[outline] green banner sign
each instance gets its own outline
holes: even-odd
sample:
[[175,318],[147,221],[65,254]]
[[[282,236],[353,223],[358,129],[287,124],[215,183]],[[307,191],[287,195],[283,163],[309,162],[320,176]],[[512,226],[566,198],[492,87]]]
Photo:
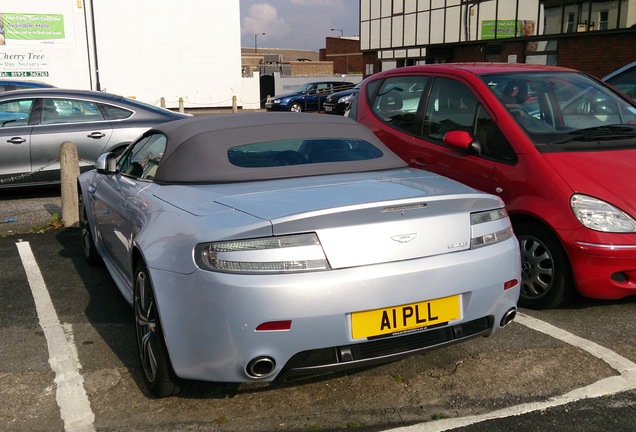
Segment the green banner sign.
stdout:
[[522,36],[522,31],[523,21],[519,20],[482,20],[481,39],[486,40],[505,38],[513,38],[516,36]]
[[5,40],[40,40],[61,39],[65,38],[64,23],[64,16],[61,14],[27,14],[5,13],[0,15],[4,23]]

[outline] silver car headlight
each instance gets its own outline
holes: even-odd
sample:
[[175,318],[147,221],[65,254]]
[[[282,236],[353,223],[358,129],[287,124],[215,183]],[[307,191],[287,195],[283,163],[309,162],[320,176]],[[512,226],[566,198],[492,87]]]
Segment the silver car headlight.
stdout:
[[606,202],[586,195],[578,194],[574,194],[570,200],[570,204],[576,218],[586,227],[596,231],[619,233],[631,233],[636,232],[636,222],[631,216],[614,206]]
[[344,96],[340,98],[339,97],[338,103],[347,103],[352,99],[353,95],[346,95],[348,96]]
[[505,208],[503,208],[474,213],[471,213],[470,217],[471,223],[471,249],[474,249],[499,243],[509,239],[514,235],[512,227]]
[[204,270],[235,273],[286,273],[327,270],[330,268],[316,233],[303,234],[217,242],[199,244],[195,249],[195,260],[198,266]]

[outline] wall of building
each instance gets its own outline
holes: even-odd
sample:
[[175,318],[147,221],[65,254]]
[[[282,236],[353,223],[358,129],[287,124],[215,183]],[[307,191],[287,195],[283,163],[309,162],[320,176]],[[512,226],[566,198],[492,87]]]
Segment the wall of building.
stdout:
[[242,89],[239,95],[237,95],[237,105],[246,110],[253,110],[261,108],[260,93],[260,76],[257,71],[248,77],[244,77],[241,79]]
[[360,43],[359,38],[339,37],[326,37],[326,47],[320,53],[320,59],[324,61],[332,61],[334,74],[362,74],[365,70],[362,53],[360,50]]
[[186,107],[232,107],[233,95],[239,97],[242,91],[240,41],[240,11],[238,1],[214,2],[207,0],[191,0],[184,2],[169,0],[38,0],[2,0],[2,12],[5,25],[5,40],[0,49],[0,76],[16,76],[48,82],[59,87],[100,90],[132,97],[157,106],[164,97],[168,108],[176,107],[182,97]]
[[289,64],[292,77],[313,76],[330,76],[334,74],[334,64],[330,61],[291,61]]
[[[636,59],[636,27],[629,31],[611,34],[578,33],[572,36],[558,40],[558,65],[585,71],[600,78]],[[580,55],[589,51],[591,45],[594,49],[594,55]]]
[[168,107],[173,106],[183,97],[186,106],[231,106],[233,96],[238,95],[241,90],[240,13],[238,2],[211,2],[207,0],[190,0],[184,3],[167,0],[94,0],[99,76],[102,88],[115,93],[134,96],[147,102],[156,103],[164,96]]
[[[90,89],[93,83],[91,72],[90,58],[87,46],[89,41],[85,25],[87,12],[82,2],[66,0],[48,0],[44,2],[37,0],[3,0],[1,13],[4,17],[4,40],[0,47],[0,77],[9,78],[22,78],[43,81],[59,87],[66,87]],[[42,28],[50,18],[54,20],[51,28]]]
[[375,49],[382,50],[414,48],[432,44],[443,44],[472,41],[500,37],[511,37],[535,35],[541,32],[536,24],[543,21],[543,9],[539,0],[508,0],[465,2],[460,0],[428,1],[397,0],[393,1],[367,0],[360,0],[360,47],[362,51]]

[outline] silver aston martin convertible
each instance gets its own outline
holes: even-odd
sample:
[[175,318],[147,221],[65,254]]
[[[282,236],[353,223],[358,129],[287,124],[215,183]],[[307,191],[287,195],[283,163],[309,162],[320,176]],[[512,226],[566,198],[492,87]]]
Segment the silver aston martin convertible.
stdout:
[[369,129],[347,118],[311,114],[253,113],[193,117],[156,126],[131,144],[119,158],[107,153],[98,158],[96,169],[79,176],[82,245],[85,257],[90,264],[104,263],[125,299],[133,306],[139,353],[147,385],[155,396],[175,395],[195,381],[232,382],[269,381],[295,374],[312,373],[384,362],[480,336],[487,336],[507,325],[515,316],[519,293],[520,253],[502,200],[443,177],[409,167],[382,144]]

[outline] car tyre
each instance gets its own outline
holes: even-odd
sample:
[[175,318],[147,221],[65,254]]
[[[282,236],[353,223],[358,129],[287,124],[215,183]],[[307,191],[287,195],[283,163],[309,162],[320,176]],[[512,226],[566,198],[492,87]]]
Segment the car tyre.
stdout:
[[176,376],[170,361],[162,330],[154,294],[149,274],[147,268],[143,262],[139,262],[135,268],[133,304],[138,351],[142,367],[144,381],[152,394],[157,397],[165,397],[177,395],[183,390],[184,381]]
[[568,303],[573,298],[573,280],[567,256],[557,237],[549,230],[543,226],[535,223],[521,223],[514,227],[520,246],[522,265],[522,278],[519,305],[523,307],[534,309],[543,309],[560,307]]
[[102,262],[96,247],[95,243],[89,224],[86,210],[82,194],[80,189],[78,196],[79,210],[79,219],[81,242],[83,254],[87,263],[92,266],[99,266]]
[[289,107],[289,111],[292,112],[297,112],[299,113],[303,111],[303,105],[298,102],[293,102]]

